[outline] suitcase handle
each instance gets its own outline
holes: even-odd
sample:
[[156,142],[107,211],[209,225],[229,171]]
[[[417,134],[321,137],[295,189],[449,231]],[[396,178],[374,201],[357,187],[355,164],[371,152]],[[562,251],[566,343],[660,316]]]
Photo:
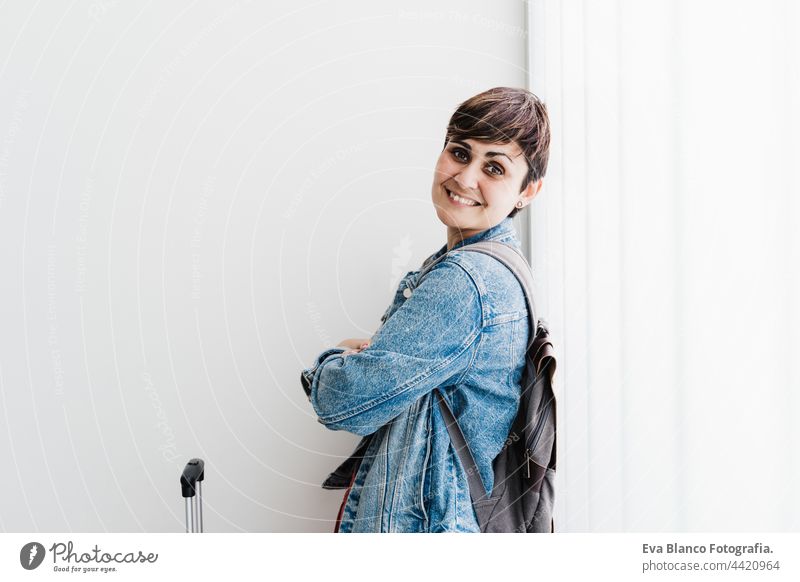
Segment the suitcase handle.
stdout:
[[204,461],[198,458],[194,458],[187,463],[183,471],[181,478],[182,495],[184,498],[189,497],[194,497],[195,491],[195,483],[204,480]]
[[[186,527],[186,533],[203,533],[202,505],[202,482],[204,479],[204,460],[197,458],[193,458],[186,465],[180,478],[182,495],[185,499]],[[197,496],[194,495],[197,490]]]

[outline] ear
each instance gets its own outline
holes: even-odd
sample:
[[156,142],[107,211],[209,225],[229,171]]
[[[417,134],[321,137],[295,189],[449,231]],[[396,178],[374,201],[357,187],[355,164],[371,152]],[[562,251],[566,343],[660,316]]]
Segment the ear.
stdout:
[[530,182],[526,188],[520,193],[520,197],[524,203],[524,207],[531,203],[534,198],[538,193],[540,191],[543,184],[543,179],[541,178],[537,180]]

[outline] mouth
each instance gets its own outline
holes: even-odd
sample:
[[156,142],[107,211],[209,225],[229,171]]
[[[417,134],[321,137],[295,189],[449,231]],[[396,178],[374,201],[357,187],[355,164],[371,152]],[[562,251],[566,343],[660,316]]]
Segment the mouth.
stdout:
[[458,195],[446,188],[444,188],[447,195],[451,202],[460,206],[469,207],[477,207],[482,206],[478,202]]

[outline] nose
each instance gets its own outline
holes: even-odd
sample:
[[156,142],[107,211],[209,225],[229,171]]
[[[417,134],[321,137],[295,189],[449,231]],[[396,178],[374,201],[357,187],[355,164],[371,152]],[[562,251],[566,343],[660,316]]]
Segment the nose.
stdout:
[[469,163],[458,173],[454,177],[455,181],[459,184],[459,187],[465,190],[478,190],[478,179],[480,168],[477,163]]

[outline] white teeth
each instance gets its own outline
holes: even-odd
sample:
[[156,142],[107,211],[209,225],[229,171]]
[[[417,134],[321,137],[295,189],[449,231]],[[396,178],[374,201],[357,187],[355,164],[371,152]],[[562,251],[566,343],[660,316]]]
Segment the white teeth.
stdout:
[[451,191],[447,190],[449,197],[454,200],[465,205],[474,206],[478,205],[478,203],[468,199],[459,196]]

